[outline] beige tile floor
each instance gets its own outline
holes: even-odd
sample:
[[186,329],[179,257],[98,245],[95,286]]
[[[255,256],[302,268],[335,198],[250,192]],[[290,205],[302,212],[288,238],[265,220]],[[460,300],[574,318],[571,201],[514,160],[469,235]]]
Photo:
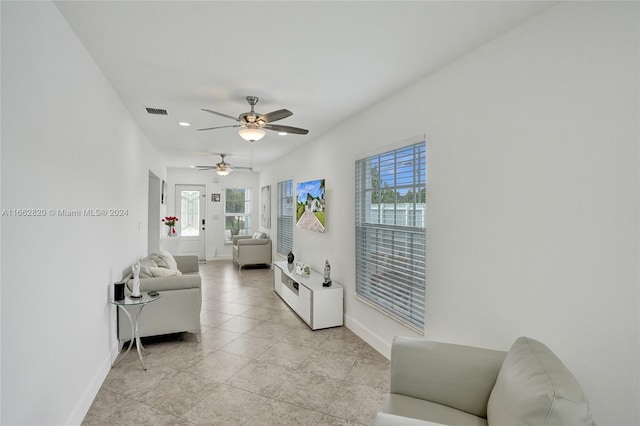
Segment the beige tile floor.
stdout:
[[146,371],[142,369],[135,353],[130,353],[110,371],[84,420],[83,425],[145,424],[162,425],[367,425],[382,407],[384,394],[388,392],[389,362],[346,327],[312,331],[276,296],[272,289],[270,268],[246,268],[239,272],[230,261],[211,261],[200,266],[203,280],[202,333],[201,344],[190,333],[144,339]]

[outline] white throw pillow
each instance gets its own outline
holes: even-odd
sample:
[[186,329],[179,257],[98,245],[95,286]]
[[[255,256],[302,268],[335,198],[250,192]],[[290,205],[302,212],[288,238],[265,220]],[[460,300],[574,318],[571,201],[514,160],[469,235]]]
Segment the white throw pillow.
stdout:
[[263,235],[265,235],[261,232],[255,232],[252,237],[252,239],[259,239],[263,238]]
[[164,258],[160,257],[161,256],[157,253],[153,253],[148,256],[148,258],[152,260],[156,263],[158,267],[165,268],[169,268],[168,264],[167,263]]

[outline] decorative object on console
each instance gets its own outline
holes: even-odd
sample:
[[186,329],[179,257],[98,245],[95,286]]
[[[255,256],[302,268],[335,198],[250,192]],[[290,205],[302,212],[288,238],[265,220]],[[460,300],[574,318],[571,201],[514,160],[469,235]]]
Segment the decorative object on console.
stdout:
[[130,297],[135,298],[141,298],[142,296],[140,292],[140,280],[139,276],[141,265],[140,266],[140,261],[136,261],[136,263],[132,266],[133,278],[132,293]]
[[287,265],[289,272],[293,272],[294,268],[293,262],[294,262],[295,257],[292,251],[290,251],[287,256]]
[[324,269],[324,273],[323,278],[324,276],[323,286],[326,287],[330,287],[331,285],[331,279],[330,277],[331,267],[329,263],[328,259],[326,259]]
[[313,180],[315,181],[301,182],[297,184],[296,221],[296,227],[322,233],[325,233],[325,179]]
[[295,265],[295,273],[298,275],[305,276],[309,276],[310,274],[310,267],[307,265],[301,262],[296,262]]
[[178,220],[178,218],[174,216],[167,216],[161,220],[164,224],[168,226],[168,237],[172,237],[176,236],[175,224]]

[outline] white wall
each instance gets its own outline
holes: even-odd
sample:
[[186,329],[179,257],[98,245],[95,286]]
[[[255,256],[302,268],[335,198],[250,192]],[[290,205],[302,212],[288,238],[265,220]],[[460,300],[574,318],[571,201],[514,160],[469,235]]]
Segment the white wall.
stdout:
[[[218,176],[215,171],[201,171],[189,168],[169,168],[167,174],[168,196],[167,214],[176,215],[175,202],[175,185],[183,184],[206,185],[206,225],[207,239],[206,256],[207,260],[222,259],[232,259],[231,245],[224,245],[224,228],[225,224],[224,213],[224,193],[226,188],[246,188],[252,190],[252,225],[253,231],[258,231],[260,226],[259,208],[260,204],[260,193],[257,173],[235,171],[226,176]],[[221,194],[221,202],[211,202],[211,193]],[[269,234],[269,229],[263,231]]]
[[[1,156],[2,208],[7,209],[45,209],[46,217],[2,217],[2,368],[2,424],[13,425],[40,424],[79,424],[84,416],[109,369],[117,348],[115,338],[115,308],[108,303],[112,283],[120,279],[125,269],[137,258],[145,255],[147,248],[147,190],[149,171],[162,178],[166,175],[166,168],[134,123],[118,97],[53,4],[49,2],[1,2],[2,105]],[[127,209],[129,214],[123,217],[54,217],[49,209],[91,209]]]
[[595,419],[602,425],[640,425],[639,274],[639,247],[638,8],[638,3],[562,3],[358,115],[341,126],[298,149],[261,174],[260,187],[293,177],[295,182],[326,177],[327,232],[323,235],[294,228],[294,254],[319,271],[325,258],[331,259],[333,278],[346,286],[346,324],[387,356],[393,335],[416,335],[354,298],[354,161],[364,152],[426,132],[428,149],[427,218],[427,288],[425,338],[506,350],[518,336],[525,335],[541,340],[551,348],[576,376],[592,403]]

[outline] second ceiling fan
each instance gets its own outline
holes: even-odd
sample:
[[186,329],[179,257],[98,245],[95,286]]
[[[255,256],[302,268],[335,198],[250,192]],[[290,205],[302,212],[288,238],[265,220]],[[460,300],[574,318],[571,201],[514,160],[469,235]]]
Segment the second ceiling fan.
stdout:
[[242,138],[250,142],[254,142],[261,139],[267,133],[262,129],[285,133],[307,135],[309,130],[295,127],[273,124],[270,123],[290,117],[293,113],[286,109],[282,109],[265,114],[260,114],[254,111],[254,107],[260,99],[254,96],[247,96],[246,99],[251,107],[250,111],[241,114],[237,117],[207,109],[202,109],[203,111],[234,120],[240,123],[235,125],[221,126],[198,129],[198,131],[237,127],[245,127],[238,132]]
[[234,166],[226,162],[225,159],[226,154],[219,154],[222,160],[214,166],[191,166],[201,171],[211,170],[215,170],[218,175],[225,176],[231,172],[235,170],[242,171],[253,171],[252,167],[244,167]]

